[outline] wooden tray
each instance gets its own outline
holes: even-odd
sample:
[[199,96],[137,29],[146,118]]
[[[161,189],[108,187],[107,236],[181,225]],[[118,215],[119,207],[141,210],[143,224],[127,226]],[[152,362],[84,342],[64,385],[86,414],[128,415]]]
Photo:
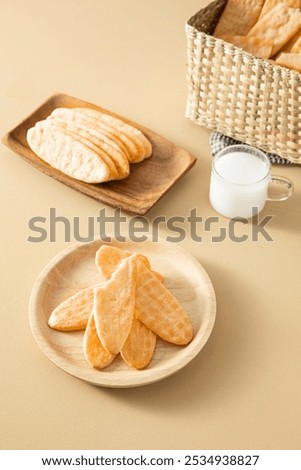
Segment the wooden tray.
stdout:
[[143,385],[158,381],[180,370],[192,360],[201,350],[210,336],[214,324],[216,307],[214,290],[208,275],[196,259],[175,244],[164,242],[154,242],[148,241],[141,243],[112,241],[113,245],[146,255],[150,261],[153,269],[164,275],[164,282],[182,305],[189,316],[193,326],[194,338],[187,346],[177,346],[158,339],[153,359],[147,368],[143,370],[130,369],[118,356],[109,367],[100,371],[90,368],[83,355],[83,332],[59,332],[48,327],[48,319],[52,310],[61,302],[81,289],[99,283],[99,274],[95,265],[95,253],[103,241],[97,240],[86,244],[74,244],[53,258],[41,273],[36,281],[31,294],[29,308],[30,325],[35,339],[46,356],[61,369],[78,378],[93,384],[108,387],[131,387]]
[[[63,94],[56,94],[50,98],[38,108],[27,118],[2,138],[5,144],[29,163],[44,173],[81,192],[99,201],[133,214],[143,215],[167,192],[169,188],[193,166],[196,160],[194,156],[170,142],[156,133],[112,112],[88,102]],[[138,164],[132,164],[130,174],[126,179],[99,184],[89,184],[74,179],[53,168],[41,159],[29,148],[26,138],[27,130],[40,120],[45,119],[56,107],[88,107],[105,112],[139,128],[153,144],[153,153],[152,157]]]

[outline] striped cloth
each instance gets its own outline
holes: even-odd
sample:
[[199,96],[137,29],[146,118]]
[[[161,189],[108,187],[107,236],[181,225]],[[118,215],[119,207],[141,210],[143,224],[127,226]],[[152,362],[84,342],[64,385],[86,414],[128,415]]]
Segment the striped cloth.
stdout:
[[[210,141],[211,152],[213,157],[220,151],[225,148],[231,145],[242,144],[244,143],[236,140],[216,131],[211,133],[209,143]],[[264,152],[271,162],[273,164],[292,164],[291,162],[275,154]]]

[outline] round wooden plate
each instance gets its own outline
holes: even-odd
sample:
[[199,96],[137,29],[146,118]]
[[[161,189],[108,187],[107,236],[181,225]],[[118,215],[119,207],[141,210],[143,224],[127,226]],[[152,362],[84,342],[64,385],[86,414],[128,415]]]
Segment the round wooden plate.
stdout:
[[158,339],[153,358],[148,367],[143,370],[130,369],[118,355],[110,366],[101,371],[91,368],[84,358],[82,347],[83,332],[61,332],[51,329],[47,324],[51,311],[61,302],[79,290],[99,282],[99,275],[94,262],[95,252],[104,243],[101,239],[89,243],[73,245],[56,256],[47,264],[35,282],[30,298],[29,311],[31,330],[37,343],[47,357],[55,364],[69,374],[93,384],[108,387],[131,387],[149,384],[169,376],[184,367],[198,354],[208,339],[214,325],[216,308],[214,289],[206,272],[196,259],[175,244],[163,241],[157,242],[146,241],[141,243],[111,241],[112,245],[147,255],[150,261],[153,269],[163,274],[166,287],[174,294],[188,314],[193,325],[194,335],[193,340],[186,346],[177,346]]

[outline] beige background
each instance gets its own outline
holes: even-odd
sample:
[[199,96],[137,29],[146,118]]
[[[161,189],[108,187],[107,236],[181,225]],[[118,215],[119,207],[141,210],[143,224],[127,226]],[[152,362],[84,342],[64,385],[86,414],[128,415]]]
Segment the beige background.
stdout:
[[[296,188],[295,195],[288,202],[267,204],[262,215],[275,215],[267,228],[274,241],[268,242],[262,238],[257,242],[234,243],[228,238],[219,244],[211,241],[221,227],[228,227],[228,221],[222,218],[211,233],[198,229],[204,241],[198,244],[188,237],[180,244],[201,262],[209,274],[216,290],[218,309],[216,325],[209,341],[199,356],[181,372],[156,384],[137,389],[117,390],[93,387],[66,374],[54,366],[37,347],[29,329],[27,306],[32,285],[43,266],[57,253],[67,246],[60,232],[55,243],[28,243],[28,220],[35,215],[48,217],[50,207],[55,207],[58,214],[68,217],[80,216],[84,228],[88,216],[96,217],[102,205],[43,175],[1,145],[1,232],[1,319],[0,448],[5,449],[215,449],[289,449],[300,448],[301,422],[301,395],[300,350],[301,346],[300,283],[301,244],[300,239],[301,167],[273,169],[294,180]],[[204,218],[217,215],[207,202],[211,159],[208,142],[209,132],[184,119],[186,88],[186,49],[184,27],[185,21],[207,2],[199,0],[26,0],[5,0],[0,3],[1,85],[1,136],[13,127],[51,94],[61,91],[88,100],[140,122],[194,153],[198,158],[197,166],[167,194],[147,215],[150,221],[160,214],[186,216],[192,207]],[[239,232],[251,235],[252,227],[249,223]],[[169,232],[162,226],[159,233],[164,237]]]

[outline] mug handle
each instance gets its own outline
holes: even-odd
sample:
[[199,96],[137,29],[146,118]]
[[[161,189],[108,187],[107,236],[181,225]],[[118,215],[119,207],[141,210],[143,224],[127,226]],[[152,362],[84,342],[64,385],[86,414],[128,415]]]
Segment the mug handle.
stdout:
[[284,201],[290,198],[293,193],[294,189],[294,185],[292,181],[289,179],[285,177],[279,176],[272,176],[271,178],[270,185],[272,184],[281,185],[283,190],[284,191],[279,194],[274,196],[268,196],[267,199],[269,201]]

